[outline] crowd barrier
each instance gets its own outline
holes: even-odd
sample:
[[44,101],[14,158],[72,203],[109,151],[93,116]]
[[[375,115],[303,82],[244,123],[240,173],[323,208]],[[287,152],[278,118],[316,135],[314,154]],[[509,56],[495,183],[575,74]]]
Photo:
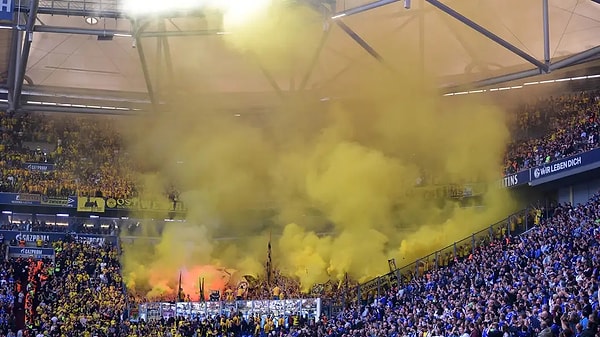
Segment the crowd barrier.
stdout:
[[400,268],[394,270],[387,274],[375,278],[351,289],[342,298],[338,299],[337,303],[331,303],[328,307],[333,313],[338,312],[344,308],[349,302],[363,302],[378,298],[388,290],[400,285],[409,283],[413,278],[422,276],[430,270],[446,266],[454,260],[460,258],[467,257],[474,252],[477,247],[488,244],[493,239],[502,237],[506,234],[512,235],[522,233],[530,229],[532,224],[531,218],[533,217],[532,212],[536,209],[525,209],[511,215],[500,221],[446,247]]
[[213,318],[218,315],[230,316],[240,313],[246,318],[257,315],[261,317],[268,315],[277,316],[285,316],[298,315],[307,317],[310,319],[318,320],[321,315],[321,302],[320,298],[309,298],[305,299],[265,300],[234,301],[228,302],[224,301],[206,302],[179,302],[175,303],[163,302],[156,302],[140,304],[138,313],[132,310],[129,317],[133,320],[142,319],[146,321],[165,319],[173,317],[183,317],[187,319],[200,319]]
[[173,202],[165,199],[161,200],[146,200],[139,198],[114,198],[92,197],[85,197],[71,196],[67,197],[47,196],[39,194],[23,193],[10,193],[2,192],[0,195],[0,204],[5,205],[45,207],[52,207],[68,209],[76,209],[80,212],[102,213],[113,210],[121,210],[142,211],[146,210],[163,211],[181,211],[185,210],[182,202]]

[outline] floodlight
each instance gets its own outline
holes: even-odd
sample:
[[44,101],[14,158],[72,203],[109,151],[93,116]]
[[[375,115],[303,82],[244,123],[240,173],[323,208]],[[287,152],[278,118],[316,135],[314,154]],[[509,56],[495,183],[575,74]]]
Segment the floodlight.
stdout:
[[237,26],[246,23],[253,17],[268,7],[273,0],[172,0],[168,1],[158,0],[125,0],[123,7],[126,12],[133,16],[159,14],[165,12],[172,12],[202,10],[216,10],[222,12],[227,26]]
[[254,0],[250,1],[246,0],[230,0],[228,1],[221,1],[221,7],[219,9],[223,10],[224,14],[224,23],[225,27],[229,28],[242,25],[249,22],[249,21],[268,7],[272,0]]

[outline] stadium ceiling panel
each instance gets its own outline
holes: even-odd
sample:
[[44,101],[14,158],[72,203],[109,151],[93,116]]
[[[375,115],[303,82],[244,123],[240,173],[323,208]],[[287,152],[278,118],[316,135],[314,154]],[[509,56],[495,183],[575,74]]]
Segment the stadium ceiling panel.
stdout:
[[[124,13],[122,0],[15,0],[18,13],[12,23],[0,23],[5,29],[0,29],[0,79],[3,86],[1,93],[15,107],[22,106],[35,110],[35,103],[55,97],[46,105],[58,110],[61,96],[72,110],[95,111],[96,107],[121,107],[114,93],[131,97],[136,110],[144,110],[162,102],[171,89],[179,84],[195,88],[198,92],[237,93],[253,93],[272,101],[284,96],[287,91],[314,90],[331,97],[347,82],[360,80],[360,74],[370,67],[386,66],[394,70],[409,66],[436,76],[440,86],[484,86],[547,73],[597,57],[600,51],[600,5],[590,0],[547,0],[548,21],[544,20],[544,0],[382,0],[378,1],[348,0],[327,1],[323,0],[297,0],[318,9],[303,28],[310,37],[301,41],[307,54],[300,57],[289,55],[289,66],[273,66],[269,55],[249,52],[231,42],[235,32],[225,32],[217,17],[196,12],[191,15],[174,13],[155,19],[132,20]],[[97,97],[97,104],[81,107],[90,95]],[[264,39],[272,39],[278,32],[274,31]],[[22,42],[23,48],[18,48],[15,39]],[[26,80],[26,86],[20,88],[21,79]],[[543,32],[547,21],[547,35]],[[35,20],[28,19],[33,12]]]

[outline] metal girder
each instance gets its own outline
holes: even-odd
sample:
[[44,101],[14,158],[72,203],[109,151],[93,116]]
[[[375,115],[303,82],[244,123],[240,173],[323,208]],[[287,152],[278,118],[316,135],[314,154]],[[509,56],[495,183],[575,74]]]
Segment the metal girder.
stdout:
[[580,53],[572,55],[561,60],[555,62],[550,65],[550,70],[556,70],[571,66],[579,63],[593,57],[600,55],[600,46],[596,46]]
[[23,104],[16,112],[44,112],[67,113],[87,114],[98,115],[132,116],[138,115],[144,111],[122,110],[102,108],[97,108],[81,107],[71,106],[49,105]]
[[[89,113],[117,115],[150,110],[152,107],[145,94],[132,92],[127,93],[102,90],[87,90],[61,87],[35,86],[23,86],[21,104],[13,110],[13,112],[24,111],[55,111],[74,112],[79,111]],[[8,88],[0,88],[0,102],[6,102],[10,95]],[[8,102],[1,106],[8,106]]]
[[156,46],[156,56],[154,62],[155,63],[154,67],[155,87],[157,91],[160,91],[161,84],[162,80],[161,75],[162,68],[163,50],[163,39],[161,38],[157,38],[156,41],[157,45]]
[[[11,42],[9,63],[8,72],[7,85],[9,94],[7,98],[8,102],[7,110],[12,111],[16,109],[16,105],[14,101],[14,96],[11,94],[14,93],[16,71],[17,65],[17,60],[19,57],[19,51],[20,46],[18,42],[19,40],[19,31],[15,29],[11,33]],[[18,22],[19,18],[19,12],[13,12],[13,22]]]
[[[479,88],[500,84],[517,80],[536,76],[546,74],[541,70],[536,68],[517,72],[494,77],[475,82],[469,85],[472,87]],[[600,56],[600,46],[595,47],[568,57],[556,62],[548,64],[550,71],[554,71],[567,68],[579,64],[595,57]],[[456,85],[451,88],[446,88],[452,91],[458,90]]]
[[419,69],[421,76],[425,76],[426,67],[425,60],[425,9],[421,0],[420,5],[418,16],[419,22],[418,20],[419,34]]
[[34,32],[45,33],[69,34],[82,35],[109,36],[132,36],[132,32],[123,30],[97,29],[90,29],[71,27],[50,26],[42,25],[34,25]]
[[[40,97],[60,97],[85,100],[101,100],[113,102],[124,102],[144,104],[151,104],[146,94],[142,92],[132,92],[98,89],[73,88],[69,87],[47,86],[41,85],[29,86],[23,86],[23,95],[30,95]],[[4,90],[0,88],[0,93],[4,93]]]
[[33,40],[33,29],[36,21],[38,6],[39,8],[39,0],[31,0],[29,11],[26,24],[25,37],[22,48],[20,46],[16,46],[21,50],[21,60],[17,63],[18,65],[15,70],[15,81],[12,101],[13,103],[11,109],[18,109],[20,102],[22,89],[30,51]]
[[484,87],[503,83],[510,82],[516,80],[540,75],[544,73],[544,72],[536,68],[537,69],[532,69],[509,74],[507,74],[479,81],[472,84],[473,87]]
[[305,88],[312,74],[315,67],[318,62],[322,49],[323,49],[330,34],[331,28],[327,22],[325,27],[318,46],[315,52],[307,70],[301,82],[298,90],[302,92]]
[[[167,74],[169,81],[173,81],[173,65],[171,55],[170,45],[169,43],[168,36],[163,36],[165,37],[158,37],[163,40],[162,41],[163,50],[165,62],[166,64]],[[163,19],[162,19],[160,27],[161,31],[166,31],[166,26]]]
[[[90,16],[108,18],[121,18],[125,17],[124,13],[121,9],[121,4],[119,0],[40,0],[38,13],[41,14],[57,15],[72,16]],[[26,11],[28,6],[32,0],[15,1],[15,8],[20,11]]]
[[141,37],[175,37],[196,36],[202,36],[221,35],[225,35],[229,33],[218,30],[197,30],[195,31],[168,31],[146,32],[140,32],[139,35]]
[[424,0],[432,5],[471,28],[493,41],[510,51],[519,56],[543,71],[548,71],[549,67],[545,63],[541,62],[526,52],[518,48],[490,31],[459,13],[450,7],[442,3],[438,0]]
[[[119,5],[99,6],[99,2],[96,2],[96,6],[92,6],[89,2],[86,6],[84,1],[76,1],[70,0],[66,1],[42,0],[38,12],[39,14],[43,14],[59,16],[82,17],[93,17],[115,19],[140,19],[137,17],[133,17],[121,9]],[[202,16],[205,14],[200,10],[192,11],[176,11],[164,12],[153,18],[167,18],[190,17],[195,17]],[[15,3],[15,10],[20,11],[26,11],[28,7],[27,5],[28,1],[23,1],[21,4]],[[68,6],[59,6],[55,4],[66,2],[76,4]]]
[[400,1],[401,0],[380,0],[360,6],[340,12],[333,15],[331,19],[335,19],[347,16],[358,14],[364,12],[390,4]]
[[[139,35],[135,33],[135,45],[137,50],[145,81],[148,95],[152,104],[153,108],[156,109],[158,103],[155,96],[150,74],[146,58],[144,51],[143,43]],[[134,26],[137,27],[136,23],[134,21]]]
[[[424,0],[433,6],[463,23],[491,40],[536,66],[543,71],[549,71],[548,65],[538,60],[524,51],[520,49],[478,24],[459,13],[450,7],[442,3],[438,0]],[[335,14],[331,19],[338,19],[347,16],[354,15],[397,2],[401,0],[380,0]]]
[[544,60],[547,66],[549,65],[551,60],[550,53],[550,41],[549,30],[550,32],[549,23],[549,13],[548,6],[549,8],[548,0],[542,0],[543,29],[544,49]]
[[[105,36],[114,36],[133,37],[134,34],[130,31],[124,30],[100,29],[91,29],[72,27],[51,26],[43,25],[35,25],[33,31],[37,33],[45,33],[68,34],[82,35]],[[195,31],[162,31],[142,32],[138,33],[138,36],[143,38],[150,37],[175,37],[198,36],[224,35],[228,32],[223,32],[219,30],[197,30]],[[2,24],[0,27],[12,29],[16,31],[25,31],[25,28],[20,26]]]
[[336,24],[359,45],[372,56],[380,62],[384,63],[383,57],[373,48],[361,37],[348,26],[341,20],[335,20]]
[[258,65],[261,71],[269,83],[273,88],[275,90],[277,94],[280,98],[284,98],[284,95],[282,90],[279,85],[275,79],[271,74],[262,64],[258,58],[256,57]]
[[115,19],[126,18],[125,14],[119,11],[99,11],[93,10],[73,9],[69,9],[49,8],[45,7],[39,9],[38,14],[56,15],[69,16],[74,16],[87,17],[92,16],[104,18]]

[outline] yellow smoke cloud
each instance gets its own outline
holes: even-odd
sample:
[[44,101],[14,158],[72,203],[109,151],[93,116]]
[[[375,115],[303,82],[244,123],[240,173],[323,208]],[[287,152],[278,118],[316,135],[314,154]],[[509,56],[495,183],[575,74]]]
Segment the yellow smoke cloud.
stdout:
[[[353,279],[364,280],[386,272],[389,257],[406,263],[450,244],[504,217],[515,207],[506,191],[496,188],[503,152],[509,137],[502,111],[482,101],[467,99],[460,102],[442,98],[432,82],[428,82],[410,63],[393,73],[375,63],[355,73],[358,78],[337,89],[340,99],[321,103],[316,92],[290,93],[281,101],[268,103],[271,111],[259,113],[245,112],[245,101],[232,94],[224,99],[229,105],[237,102],[240,116],[219,110],[224,98],[203,93],[208,83],[186,80],[209,65],[183,60],[179,73],[186,73],[169,93],[168,110],[136,119],[128,131],[129,150],[140,170],[141,194],[158,199],[172,183],[181,191],[180,199],[188,210],[186,224],[173,223],[164,230],[158,244],[138,243],[124,249],[123,263],[129,287],[164,292],[165,285],[153,278],[157,271],[173,285],[180,269],[209,264],[252,274],[263,274],[269,235],[273,235],[273,262],[284,274],[299,279],[304,289],[329,279],[342,279],[347,272]],[[277,75],[290,72],[287,56],[294,54],[295,63],[308,64],[311,57],[305,46],[319,40],[321,25],[310,10],[279,6],[272,8],[267,20],[249,24],[243,32],[226,37],[231,52],[256,56]],[[485,205],[483,209],[463,208],[447,197],[432,197],[446,186],[478,181],[489,186],[481,197]],[[191,55],[197,55],[192,46],[188,46]]]

